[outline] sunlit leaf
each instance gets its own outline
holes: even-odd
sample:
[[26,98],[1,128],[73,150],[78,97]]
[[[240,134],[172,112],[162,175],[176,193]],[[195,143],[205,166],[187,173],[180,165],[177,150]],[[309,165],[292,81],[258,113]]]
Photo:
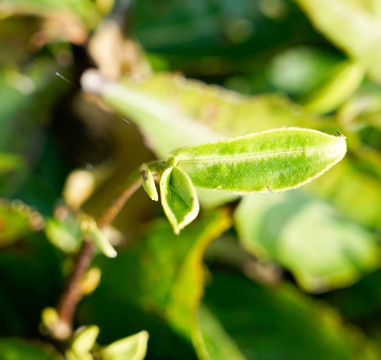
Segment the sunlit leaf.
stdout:
[[103,360],[122,360],[126,359],[133,360],[143,360],[145,357],[147,348],[147,344],[149,335],[146,331],[142,331],[138,333],[112,343],[100,351]]
[[312,94],[305,104],[306,109],[319,114],[327,113],[334,110],[343,103],[355,92],[362,82],[364,75],[364,68],[361,63],[351,62],[346,62],[341,64],[333,75],[329,82],[328,82],[316,92]]
[[224,190],[241,194],[257,192],[282,191],[298,187],[316,178],[342,159],[346,151],[345,137],[335,137],[317,131],[299,128],[283,128],[276,130],[271,130],[229,140],[195,146],[184,147],[173,151],[169,154],[169,158],[173,157],[177,162],[176,167],[187,173],[195,186],[215,190]]
[[307,197],[301,193],[293,193],[284,194],[246,197],[240,204],[235,214],[235,218],[241,242],[245,248],[257,256],[263,256],[271,259],[283,265],[293,273],[300,285],[309,291],[321,291],[349,285],[368,272],[378,267],[379,259],[379,253],[376,236],[371,232],[341,215],[335,208],[321,201]]
[[70,348],[78,355],[86,354],[90,352],[90,350],[94,347],[96,339],[99,333],[99,327],[94,325],[90,325],[83,328],[78,331],[75,335]]
[[196,218],[199,212],[199,206],[197,194],[192,183],[187,174],[180,169],[175,167],[169,167],[163,174],[160,181],[160,190],[161,200],[164,211],[176,234],[179,234],[180,230],[182,229]]
[[158,194],[153,176],[150,170],[146,164],[143,164],[140,169],[142,176],[142,184],[144,189],[150,198],[155,201],[158,201]]
[[319,1],[311,0],[296,0],[311,19],[315,26],[329,38],[329,39],[355,59],[359,60],[368,70],[371,77],[380,84],[381,80],[381,69],[379,65],[381,58],[381,49],[380,45],[381,34],[380,17],[369,9],[364,6],[362,1],[334,0],[323,0]]
[[87,238],[94,242],[94,243],[105,256],[112,258],[116,257],[117,253],[107,237],[104,234],[93,219],[85,217],[81,221],[81,226],[82,234]]

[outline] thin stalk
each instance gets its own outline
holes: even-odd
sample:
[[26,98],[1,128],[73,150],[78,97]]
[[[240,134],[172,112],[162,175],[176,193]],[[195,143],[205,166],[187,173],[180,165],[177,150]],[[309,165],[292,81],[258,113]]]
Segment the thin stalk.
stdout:
[[[80,250],[76,259],[74,269],[59,300],[57,307],[57,311],[59,319],[59,325],[53,335],[57,338],[62,339],[66,339],[71,335],[73,318],[78,304],[83,297],[83,293],[81,287],[81,282],[91,263],[94,254],[95,246],[91,240],[85,238],[83,242]],[[125,204],[129,199],[139,188],[141,185],[140,171],[136,170],[128,179],[123,189],[110,205],[106,208],[102,215],[97,220],[97,224],[100,229],[112,223],[112,222],[122,209]]]

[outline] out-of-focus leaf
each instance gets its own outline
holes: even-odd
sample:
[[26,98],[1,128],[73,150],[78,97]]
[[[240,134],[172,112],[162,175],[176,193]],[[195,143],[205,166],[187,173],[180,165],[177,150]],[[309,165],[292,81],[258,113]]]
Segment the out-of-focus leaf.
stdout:
[[308,291],[320,291],[348,285],[354,282],[365,273],[374,270],[379,264],[379,252],[376,236],[364,228],[342,216],[335,208],[321,201],[308,198],[301,193],[294,192],[284,194],[250,197],[243,199],[235,213],[235,218],[241,241],[245,248],[256,255],[269,258],[283,265],[293,273],[300,284]]
[[15,15],[25,15],[25,14],[45,17],[49,18],[49,16],[56,16],[59,11],[68,20],[74,16],[79,18],[87,27],[92,28],[97,24],[100,18],[100,14],[94,2],[87,0],[71,0],[63,1],[55,0],[51,1],[47,0],[35,0],[31,1],[19,0],[3,0],[0,5],[0,13],[4,13],[8,16],[12,14]]
[[10,156],[14,156],[14,165],[18,170],[13,181],[4,188],[0,180],[0,186],[3,196],[9,196],[20,188],[20,183],[28,176],[30,168],[30,164],[34,163],[41,153],[41,148],[44,143],[41,139],[42,127],[51,114],[51,107],[58,95],[62,93],[62,82],[57,80],[55,73],[57,69],[56,64],[46,59],[42,58],[37,60],[25,68],[23,72],[14,67],[5,67],[0,70],[0,118],[1,129],[0,136],[0,149]]
[[[316,120],[303,112],[301,108],[288,102],[285,98],[278,96],[268,96],[246,97],[234,92],[225,90],[217,86],[207,85],[199,81],[187,80],[182,77],[164,73],[155,75],[141,83],[129,79],[119,83],[105,81],[97,72],[86,72],[82,78],[82,85],[85,91],[99,94],[108,106],[126,116],[135,122],[144,136],[147,144],[159,158],[163,158],[173,149],[183,146],[200,144],[228,137],[243,135],[259,131],[285,126],[301,126],[308,127]],[[201,202],[208,206],[215,206],[235,198],[231,194],[219,193],[204,190],[199,192]]]
[[[160,219],[148,234],[137,242],[126,251],[121,251],[117,257],[111,261],[99,258],[99,265],[102,269],[102,280],[97,290],[84,301],[83,314],[91,315],[92,320],[99,325],[103,332],[112,334],[114,339],[120,337],[124,334],[133,332],[136,327],[144,327],[150,334],[150,345],[148,351],[166,351],[167,356],[161,355],[167,358],[176,358],[178,354],[175,349],[163,349],[168,342],[168,330],[156,320],[150,319],[147,323],[147,314],[152,314],[167,322],[184,342],[191,344],[191,329],[194,325],[196,317],[196,312],[202,293],[204,278],[202,259],[205,249],[211,241],[217,237],[230,226],[230,218],[226,212],[221,210],[214,210],[209,212],[205,212],[189,227],[184,230],[176,237],[166,219]],[[115,318],[127,317],[131,320],[120,325],[115,328]],[[185,359],[193,358],[192,352],[183,355]],[[103,307],[103,312],[98,310],[97,304]],[[100,305],[107,303],[107,307]]]
[[355,92],[362,82],[364,75],[364,68],[362,64],[357,62],[345,62],[340,65],[330,80],[321,88],[311,95],[305,104],[305,109],[309,110],[316,113],[321,114],[327,113],[334,110],[343,103]]
[[127,359],[132,360],[143,360],[145,357],[147,348],[148,336],[149,338],[148,332],[142,331],[136,334],[117,341],[109,345],[101,350],[100,353],[103,360],[123,360]]
[[[204,360],[240,359],[244,358],[248,360],[292,360],[296,359],[305,360],[319,359],[332,360],[349,360],[358,358],[369,360],[377,360],[381,355],[375,345],[365,339],[363,335],[354,329],[345,327],[343,321],[333,309],[321,304],[316,304],[288,285],[282,284],[272,289],[257,285],[242,277],[222,272],[215,272],[213,278],[212,285],[207,288],[203,304],[208,310],[202,309],[199,314],[199,331],[198,338],[202,347],[199,353],[200,358]],[[226,346],[230,348],[230,354],[218,351]],[[241,354],[230,356],[231,352],[239,350]],[[225,337],[229,337],[228,343]]]
[[84,236],[94,242],[94,243],[104,255],[108,257],[113,258],[117,256],[117,252],[116,251],[108,239],[104,234],[97,224],[92,218],[84,217],[81,221],[81,229]]
[[176,162],[175,169],[181,169],[189,176],[195,186],[216,190],[223,190],[240,194],[283,191],[295,188],[307,183],[319,176],[342,159],[346,152],[346,146],[345,137],[341,136],[336,137],[314,130],[299,128],[281,128],[216,142],[193,146],[184,147],[174,150],[168,155],[169,159],[174,158]]
[[78,359],[92,358],[90,351],[94,346],[96,340],[99,333],[99,327],[94,325],[90,325],[83,328],[79,330],[77,334],[75,334],[74,338],[70,347],[70,349],[73,353]]
[[133,120],[139,127],[147,141],[147,145],[161,158],[167,155],[171,150],[183,146],[200,144],[222,138],[242,135],[284,126],[306,126],[316,120],[312,117],[303,112],[301,108],[292,104],[283,97],[274,95],[250,97],[241,95],[214,85],[207,85],[199,81],[186,79],[180,76],[163,73],[156,74],[141,83],[129,79],[119,83],[106,82],[98,73],[89,72],[84,74],[82,82],[85,91],[99,94],[110,107]]
[[379,228],[381,219],[381,203],[377,200],[381,198],[381,188],[380,184],[381,176],[381,157],[379,152],[365,149],[358,150],[356,155],[342,161],[339,166],[334,167],[328,176],[320,178],[308,185],[307,190],[333,204],[344,214],[351,219],[366,226]]
[[195,333],[194,338],[194,342],[200,359],[207,360],[220,360],[227,359],[242,360],[246,359],[232,338],[226,332],[219,321],[205,306],[201,305],[198,311],[198,319],[199,327]]
[[381,35],[380,16],[363,6],[363,2],[359,0],[352,1],[344,0],[323,0],[319,1],[311,0],[297,0],[296,2],[301,6],[311,19],[315,26],[327,36],[332,41],[349,55],[355,59],[360,61],[368,70],[371,77],[380,84],[381,81],[381,69],[379,65],[381,58]]
[[292,48],[278,54],[273,58],[269,66],[269,81],[277,90],[284,91],[291,95],[306,95],[317,89],[330,79],[333,70],[339,61],[333,53],[320,48],[309,46],[301,46]]
[[48,305],[56,303],[59,294],[62,288],[62,279],[61,266],[59,252],[47,241],[42,232],[29,234],[25,239],[12,246],[5,247],[0,252],[0,272],[1,276],[0,289],[0,319],[1,323],[0,332],[0,336],[22,336],[36,333],[37,325],[40,321],[40,315],[42,310]]
[[[63,251],[69,253],[74,253],[78,251],[80,246],[82,242],[83,236],[80,228],[76,221],[75,217],[69,210],[62,206],[62,211],[56,210],[57,215],[60,215],[55,218],[48,218],[46,223],[45,230],[46,235],[50,242]],[[62,215],[59,213],[63,213]]]
[[17,360],[21,359],[36,360],[63,360],[62,356],[59,355],[50,345],[38,342],[34,343],[29,341],[22,340],[17,338],[2,338],[0,341],[0,358],[3,360]]
[[18,201],[12,203],[6,200],[0,200],[0,247],[10,244],[15,241],[21,239],[26,235],[34,231],[41,229],[43,225],[43,219],[39,213],[28,206]]
[[14,154],[4,153],[0,153],[0,194],[6,194],[12,191],[25,177],[27,170],[27,165],[22,157],[18,155]]
[[176,167],[169,167],[163,174],[160,181],[160,190],[162,206],[167,217],[174,230],[175,234],[179,234],[180,230],[186,226],[196,218],[199,212],[199,203],[195,189],[187,173]]

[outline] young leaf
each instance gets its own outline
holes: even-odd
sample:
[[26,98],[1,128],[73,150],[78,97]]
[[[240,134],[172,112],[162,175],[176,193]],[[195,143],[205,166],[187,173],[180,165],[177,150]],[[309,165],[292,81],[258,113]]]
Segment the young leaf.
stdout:
[[96,222],[90,218],[85,217],[81,222],[81,227],[83,235],[87,237],[95,243],[95,244],[104,255],[108,257],[113,258],[117,256],[117,252],[98,226]]
[[137,334],[124,338],[113,343],[102,349],[101,352],[102,359],[107,360],[121,360],[125,359],[134,360],[141,360],[145,358],[147,348],[147,344],[149,335],[148,332],[143,330]]
[[152,200],[157,201],[158,201],[158,195],[154,179],[152,174],[150,170],[146,164],[142,164],[141,168],[140,166],[140,170],[142,177],[142,184],[145,191]]
[[276,192],[296,188],[319,176],[342,159],[346,152],[345,136],[331,136],[315,130],[296,128],[282,128],[262,132],[250,135],[202,145],[185,147],[173,151],[169,155],[177,160],[176,168],[183,170],[190,178],[195,187],[223,190],[240,194],[272,191]]
[[161,202],[165,213],[176,234],[179,234],[180,230],[182,229],[197,217],[199,210],[199,204],[196,192],[190,179],[186,173],[175,167],[169,167],[163,174],[161,178],[160,185]]
[[91,325],[81,329],[75,336],[71,346],[71,350],[80,358],[86,354],[88,354],[95,344],[96,339],[99,333],[99,328],[95,325]]

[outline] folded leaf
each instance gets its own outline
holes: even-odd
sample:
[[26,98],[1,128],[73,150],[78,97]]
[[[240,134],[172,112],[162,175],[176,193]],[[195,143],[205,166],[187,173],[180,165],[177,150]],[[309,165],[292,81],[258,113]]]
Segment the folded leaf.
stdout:
[[158,201],[158,195],[153,176],[151,172],[146,164],[143,164],[140,169],[142,177],[142,184],[145,191],[152,200],[157,201]]
[[180,230],[182,229],[196,218],[199,211],[199,205],[197,195],[192,183],[187,174],[182,171],[182,170],[175,167],[171,167],[164,172],[161,179],[160,184],[161,200],[164,211],[176,234],[179,234]]
[[240,194],[273,191],[282,191],[299,187],[317,177],[341,160],[346,152],[346,142],[343,136],[336,137],[313,130],[298,128],[281,128],[223,141],[201,145],[185,147],[172,151],[169,156],[175,159],[177,168],[181,169],[188,175],[195,186],[209,189],[224,190]]

